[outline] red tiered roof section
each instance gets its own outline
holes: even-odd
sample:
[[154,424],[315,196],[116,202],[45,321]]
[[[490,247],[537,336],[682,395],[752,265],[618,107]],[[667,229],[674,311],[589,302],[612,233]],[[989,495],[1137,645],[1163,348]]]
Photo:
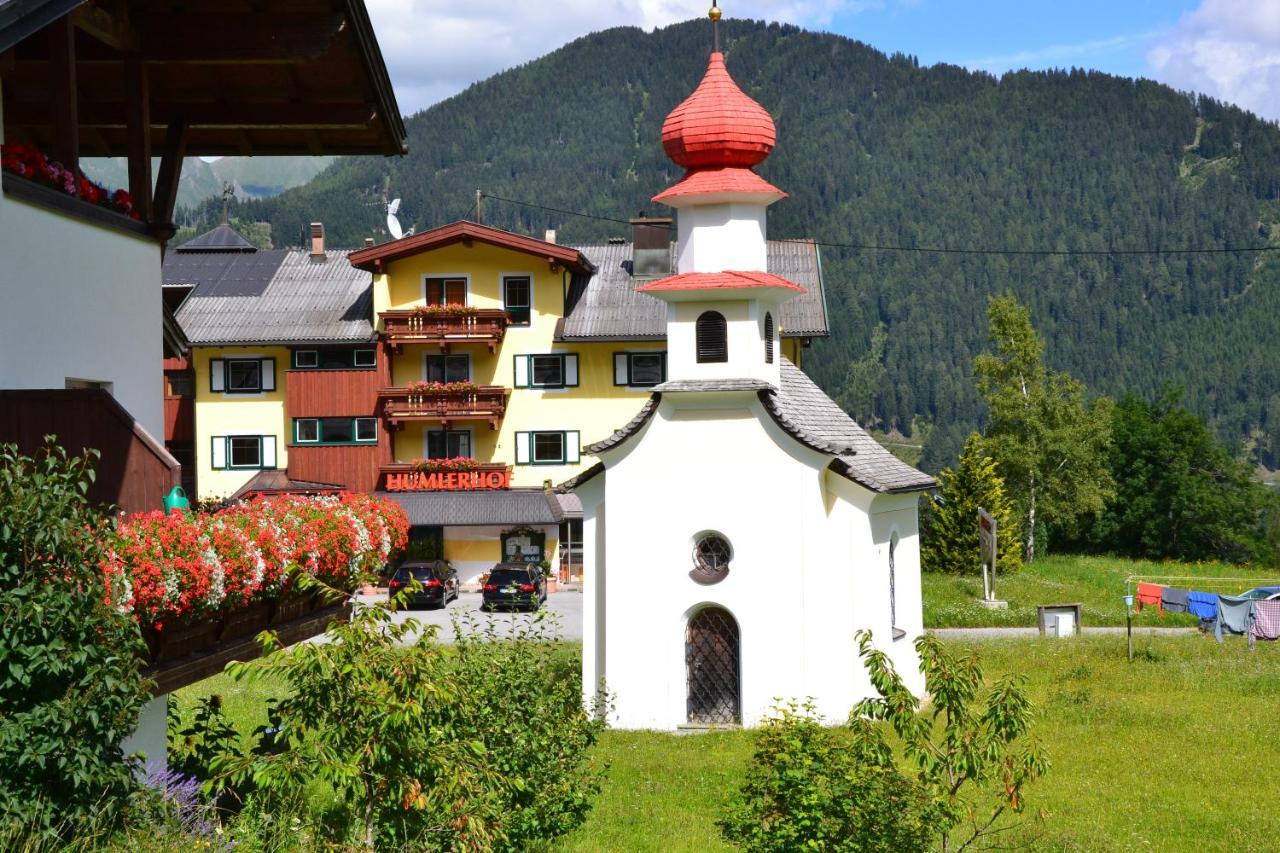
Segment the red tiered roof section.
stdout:
[[671,203],[675,199],[688,196],[744,194],[766,197],[769,202],[785,197],[784,193],[754,173],[751,168],[766,159],[776,143],[776,128],[769,113],[740,89],[727,72],[722,53],[713,52],[703,79],[693,93],[669,114],[661,130],[664,149],[672,161],[690,170],[681,181],[653,198],[655,202]]
[[637,288],[638,292],[657,293],[678,291],[776,288],[801,293],[805,293],[805,288],[779,276],[764,272],[742,271],[724,271],[722,272],[698,272],[678,274],[662,278]]

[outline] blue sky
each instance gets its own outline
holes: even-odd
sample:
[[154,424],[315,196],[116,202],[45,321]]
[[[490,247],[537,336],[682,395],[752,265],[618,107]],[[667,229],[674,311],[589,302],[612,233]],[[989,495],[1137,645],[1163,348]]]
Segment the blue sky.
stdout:
[[[1280,120],[1280,0],[723,0],[725,16],[785,21],[811,29],[834,31],[887,51],[914,54],[925,64],[946,62],[998,73],[1017,68],[1086,67],[1122,75],[1149,77],[1182,89],[1203,92],[1240,105],[1272,120]],[[625,24],[650,29],[690,18],[705,18],[708,0],[366,0],[404,113],[412,114],[506,68],[525,62],[590,32]]]

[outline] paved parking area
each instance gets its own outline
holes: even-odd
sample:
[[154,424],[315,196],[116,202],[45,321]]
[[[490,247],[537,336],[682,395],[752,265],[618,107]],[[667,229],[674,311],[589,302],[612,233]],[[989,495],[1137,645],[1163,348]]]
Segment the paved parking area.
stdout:
[[[500,634],[508,633],[513,626],[537,617],[535,613],[498,611],[491,613],[481,610],[482,594],[465,592],[443,609],[417,609],[397,612],[394,617],[398,623],[413,617],[424,625],[439,625],[439,638],[445,642],[452,642],[454,638],[454,617],[462,619],[462,630],[483,630],[491,623]],[[575,591],[550,593],[541,613],[557,625],[560,638],[567,641],[580,641],[582,637],[582,593]],[[358,601],[365,603],[386,601],[386,593],[381,593],[370,596],[358,596]]]

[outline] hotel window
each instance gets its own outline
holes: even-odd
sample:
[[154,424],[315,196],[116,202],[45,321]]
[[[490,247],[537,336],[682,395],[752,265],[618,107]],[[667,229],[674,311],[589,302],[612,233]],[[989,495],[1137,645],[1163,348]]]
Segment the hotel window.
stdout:
[[715,311],[706,311],[697,318],[695,330],[696,346],[696,362],[701,363],[720,363],[727,362],[727,324],[723,315]]
[[211,468],[220,470],[227,469],[274,469],[276,465],[276,436],[212,436],[211,441]]
[[632,353],[614,353],[614,365],[615,369],[614,384],[619,386],[640,387],[652,387],[666,380],[666,352],[632,352]]
[[774,363],[774,322],[771,313],[766,312],[764,320],[765,354],[765,360],[768,365]]
[[507,314],[511,325],[529,325],[531,321],[532,288],[530,276],[509,276],[503,278],[503,288],[504,308]]
[[251,394],[275,390],[275,358],[230,358],[228,359],[211,359],[210,364],[210,390],[215,393],[238,394]]
[[579,385],[578,354],[566,353],[555,354],[519,355],[514,356],[514,388],[556,388],[575,387]]
[[371,369],[376,368],[376,350],[368,348],[366,349],[302,349],[294,351],[292,365],[294,369],[305,370],[309,369],[326,370]]
[[470,430],[447,431],[436,430],[427,432],[426,447],[428,459],[444,459],[473,456],[471,434]]
[[452,304],[463,305],[467,303],[467,281],[463,278],[427,278],[424,282],[424,297],[427,305],[437,305]]
[[338,418],[295,418],[295,443],[302,444],[342,445],[357,443],[373,443],[377,441],[376,418],[355,418],[342,417]]
[[424,376],[426,381],[443,382],[451,382],[466,381],[471,378],[470,363],[470,356],[465,354],[439,355],[429,354],[424,357]]
[[523,465],[548,465],[577,464],[580,460],[580,437],[578,431],[533,431],[515,433],[516,449],[516,463]]

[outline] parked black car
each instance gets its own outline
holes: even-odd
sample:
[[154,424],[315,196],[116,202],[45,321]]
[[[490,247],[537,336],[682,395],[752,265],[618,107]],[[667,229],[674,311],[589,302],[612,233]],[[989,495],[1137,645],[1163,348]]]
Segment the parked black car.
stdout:
[[458,597],[460,592],[457,574],[447,561],[441,560],[429,561],[406,561],[394,573],[388,584],[388,594],[392,598],[408,585],[411,579],[416,579],[421,587],[410,595],[409,602],[411,606],[421,605],[442,607]]
[[546,580],[539,566],[522,563],[498,563],[493,569],[483,586],[483,606],[487,609],[498,607],[525,607],[531,610],[536,609],[547,600]]

